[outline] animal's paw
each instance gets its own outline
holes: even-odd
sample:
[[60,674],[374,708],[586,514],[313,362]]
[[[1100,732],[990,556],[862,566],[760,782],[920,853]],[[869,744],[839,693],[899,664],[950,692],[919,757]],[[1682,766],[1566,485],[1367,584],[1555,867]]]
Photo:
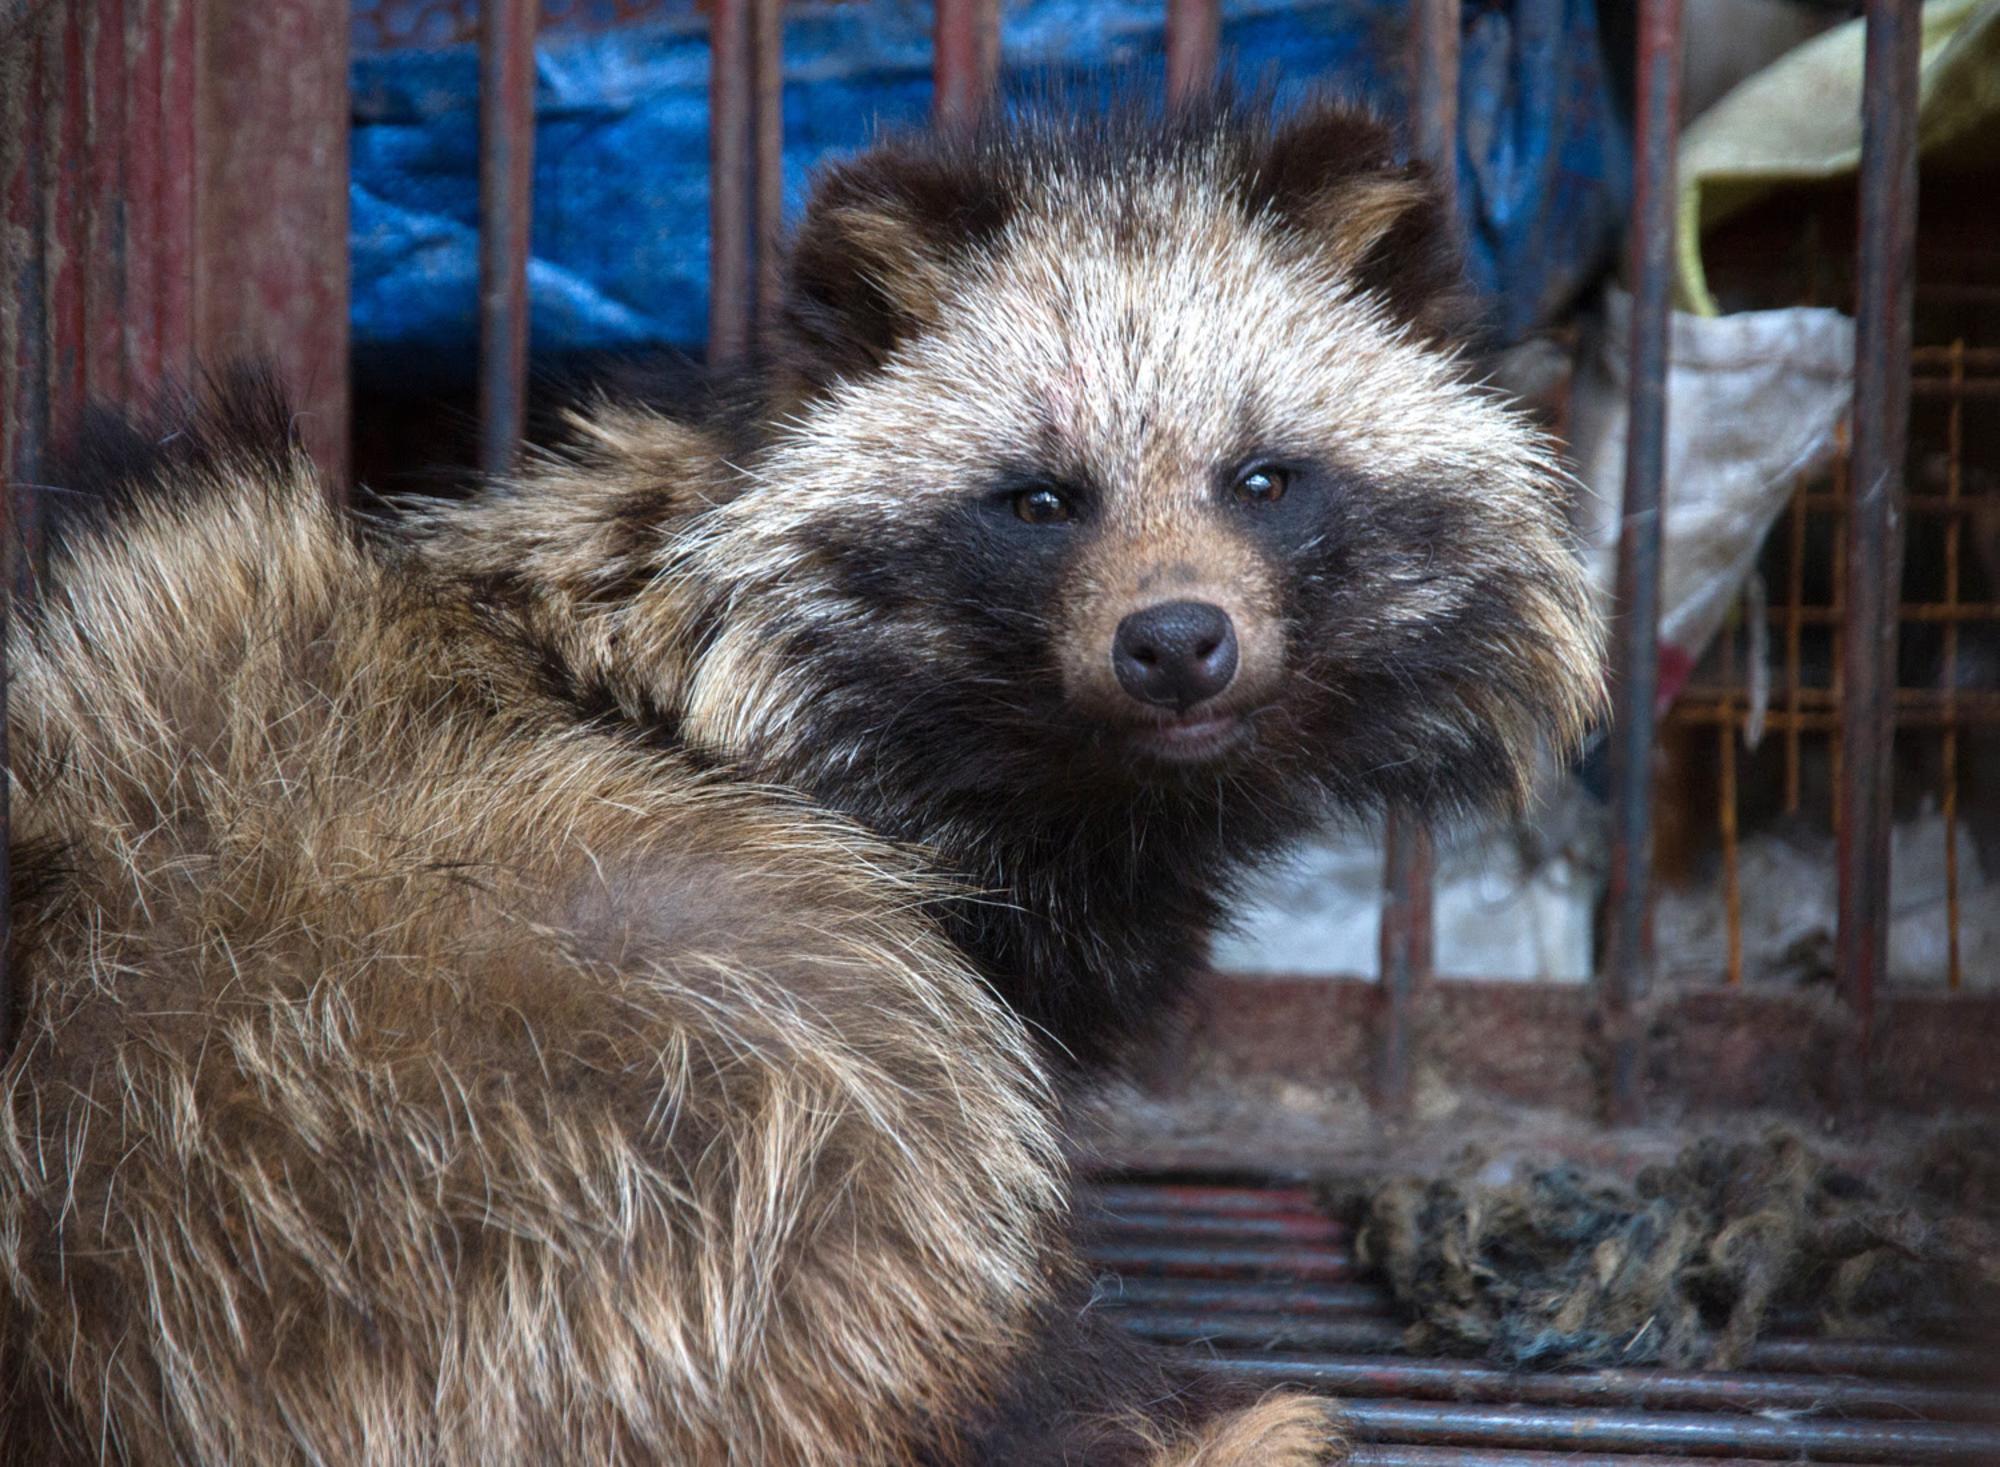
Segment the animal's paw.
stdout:
[[1329,1467],[1348,1458],[1348,1444],[1332,1401],[1294,1393],[1277,1393],[1256,1403],[1210,1420],[1159,1453],[1148,1467]]

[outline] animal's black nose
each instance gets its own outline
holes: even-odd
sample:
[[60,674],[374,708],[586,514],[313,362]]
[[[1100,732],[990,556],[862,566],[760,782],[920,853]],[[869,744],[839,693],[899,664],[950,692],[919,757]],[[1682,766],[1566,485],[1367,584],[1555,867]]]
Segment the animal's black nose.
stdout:
[[1144,702],[1182,711],[1221,692],[1230,684],[1238,665],[1238,644],[1232,620],[1220,607],[1205,602],[1177,601],[1153,606],[1126,616],[1117,627],[1113,645],[1113,664],[1120,683],[1131,696]]

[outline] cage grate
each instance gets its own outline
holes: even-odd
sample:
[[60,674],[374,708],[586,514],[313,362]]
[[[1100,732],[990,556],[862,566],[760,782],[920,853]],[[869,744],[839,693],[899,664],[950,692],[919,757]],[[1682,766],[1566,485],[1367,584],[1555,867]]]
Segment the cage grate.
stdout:
[[[2000,745],[2000,687],[1994,679],[2000,638],[2000,585],[1987,541],[2000,521],[2000,443],[1980,426],[1986,404],[2000,394],[2000,324],[1990,310],[2000,275],[2000,251],[1945,246],[1919,250],[1905,561],[1895,619],[1900,652],[1890,714],[1897,742],[1894,784],[1901,807],[1926,806],[1940,817],[1945,894],[1940,986],[1957,991],[1968,983],[1961,843],[1980,796],[1977,778]],[[1853,501],[1852,463],[1844,437],[1827,471],[1797,483],[1759,561],[1764,596],[1746,596],[1668,715],[1665,741],[1679,756],[1663,771],[1658,796],[1664,806],[1680,800],[1691,838],[1717,855],[1716,898],[1722,906],[1726,982],[1744,982],[1744,911],[1769,895],[1744,889],[1741,858],[1746,825],[1761,804],[1765,817],[1810,822],[1838,837],[1844,709],[1842,685],[1846,525]],[[1750,298],[1846,301],[1854,263],[1840,236],[1847,198],[1816,201],[1792,221],[1790,268],[1768,267],[1745,291]],[[1726,274],[1747,252],[1787,258],[1777,240],[1787,227],[1764,224],[1738,235],[1719,266]],[[1961,220],[1931,218],[1927,226],[1963,233]],[[1707,763],[1714,777],[1689,780],[1690,763]]]
[[1100,1304],[1134,1334],[1202,1356],[1212,1367],[1262,1385],[1300,1387],[1338,1398],[1356,1443],[1356,1467],[1614,1467],[1666,1467],[1691,1462],[2000,1463],[2000,1389],[1992,1351],[1962,1341],[1819,1338],[1788,1318],[1736,1370],[1602,1369],[1528,1372],[1407,1354],[1394,1302],[1358,1268],[1346,1229],[1317,1210],[1303,1180],[1128,1176],[1100,1181],[1082,1190]]

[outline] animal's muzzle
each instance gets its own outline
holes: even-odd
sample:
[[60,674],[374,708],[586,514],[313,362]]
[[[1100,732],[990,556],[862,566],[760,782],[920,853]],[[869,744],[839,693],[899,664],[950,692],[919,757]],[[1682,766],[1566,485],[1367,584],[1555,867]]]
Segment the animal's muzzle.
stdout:
[[1119,683],[1130,696],[1145,703],[1182,712],[1223,692],[1234,678],[1240,657],[1235,626],[1225,610],[1209,602],[1176,601],[1154,605],[1127,615],[1117,626],[1112,649],[1113,666]]

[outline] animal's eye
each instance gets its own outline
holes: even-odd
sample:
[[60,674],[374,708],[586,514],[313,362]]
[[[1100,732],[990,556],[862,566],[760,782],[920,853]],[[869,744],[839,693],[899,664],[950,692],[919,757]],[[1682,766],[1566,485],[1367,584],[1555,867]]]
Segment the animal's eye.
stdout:
[[1066,522],[1072,518],[1071,506],[1059,491],[1049,485],[1040,485],[1018,491],[1011,501],[1017,517],[1028,524],[1043,525]]
[[1234,496],[1247,503],[1272,504],[1283,498],[1290,478],[1284,469],[1271,465],[1260,464],[1252,466],[1239,475],[1233,487]]

